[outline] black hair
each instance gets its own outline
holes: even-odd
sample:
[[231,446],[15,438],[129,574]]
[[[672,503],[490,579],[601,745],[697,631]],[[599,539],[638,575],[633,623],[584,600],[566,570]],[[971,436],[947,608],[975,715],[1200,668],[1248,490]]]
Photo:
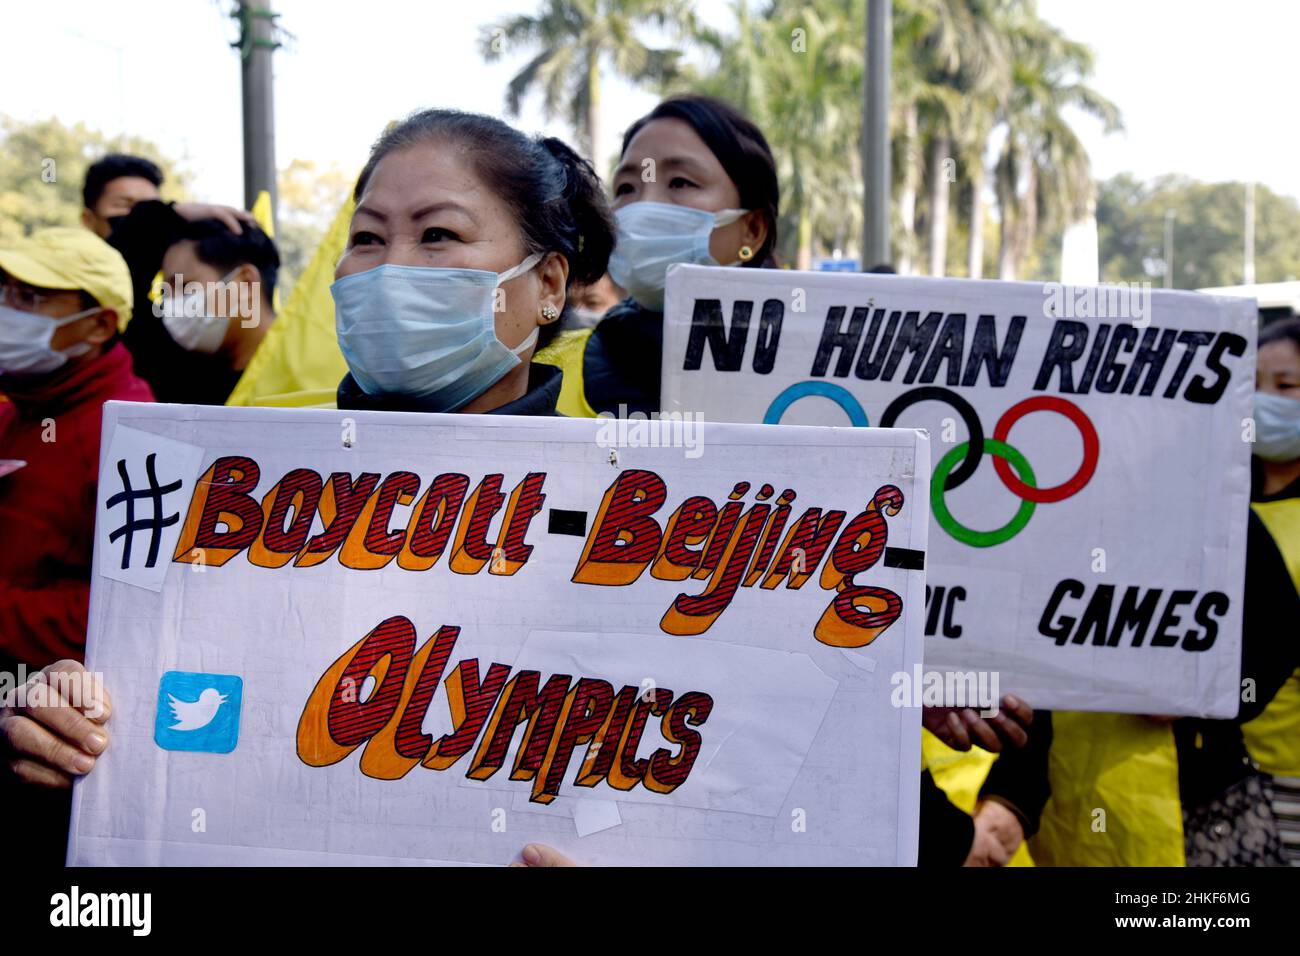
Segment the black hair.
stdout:
[[193,221],[180,221],[172,234],[172,245],[182,241],[194,241],[197,259],[225,274],[244,264],[250,264],[257,268],[261,284],[261,292],[266,303],[271,304],[280,265],[280,258],[275,244],[263,230],[254,225],[242,223],[242,233],[236,235],[223,223],[215,219],[204,219]]
[[[576,284],[592,284],[604,276],[615,239],[615,227],[603,187],[591,164],[556,137],[531,138],[494,117],[445,109],[428,109],[416,112],[384,132],[376,142],[355,186],[354,199],[359,201],[380,159],[394,151],[430,142],[445,141],[461,148],[479,178],[505,203],[521,233],[528,254],[557,252],[565,255],[569,268],[566,290]],[[538,348],[544,347],[558,334],[570,309],[568,300],[560,320],[540,327]]]
[[668,118],[678,119],[688,124],[712,152],[737,188],[742,208],[763,213],[767,226],[766,240],[752,259],[742,265],[774,268],[780,195],[776,165],[770,147],[761,130],[740,112],[724,101],[704,95],[684,95],[669,98],[632,124],[624,135],[621,153],[625,155],[632,139],[650,121]]
[[156,187],[161,187],[164,178],[162,171],[155,163],[145,158],[123,154],[109,154],[90,166],[87,171],[83,187],[83,203],[86,208],[92,208],[98,202],[109,183],[117,179],[127,177],[137,177],[146,179]]
[[1300,317],[1290,317],[1283,319],[1276,320],[1266,325],[1260,330],[1257,343],[1259,347],[1276,342],[1290,341],[1296,349],[1300,351]]

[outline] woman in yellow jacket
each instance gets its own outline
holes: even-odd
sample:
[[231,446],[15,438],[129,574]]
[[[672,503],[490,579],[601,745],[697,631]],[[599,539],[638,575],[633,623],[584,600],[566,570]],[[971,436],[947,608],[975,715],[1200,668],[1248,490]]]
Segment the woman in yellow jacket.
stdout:
[[[1300,620],[1300,319],[1269,325],[1260,335],[1252,514],[1248,516],[1246,587],[1244,604],[1241,715],[1235,720],[1184,719],[1172,722],[1124,714],[1054,713],[1048,772],[1051,796],[1042,814],[1041,829],[1030,847],[1036,863],[1054,865],[1217,865],[1279,863],[1285,854],[1294,862],[1300,840],[1300,634],[1293,622]],[[1001,758],[1013,764],[1025,759],[1013,751]]]
[[[1266,526],[1284,561],[1293,584],[1300,592],[1300,319],[1293,318],[1268,325],[1259,335],[1255,451],[1252,492],[1253,510]],[[1300,669],[1296,670],[1261,715],[1243,726],[1246,746],[1263,771],[1273,777],[1273,811],[1278,820],[1285,855],[1290,865],[1300,865]],[[1300,642],[1300,627],[1279,620],[1274,639],[1280,641]]]

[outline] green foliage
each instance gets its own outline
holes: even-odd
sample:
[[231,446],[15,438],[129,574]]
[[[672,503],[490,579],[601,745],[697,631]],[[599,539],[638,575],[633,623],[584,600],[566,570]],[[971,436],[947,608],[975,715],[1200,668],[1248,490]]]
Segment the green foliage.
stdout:
[[562,116],[569,122],[588,156],[600,172],[607,157],[596,154],[604,148],[599,125],[600,80],[602,67],[612,67],[614,73],[636,84],[660,88],[677,74],[681,51],[648,47],[636,36],[638,27],[651,26],[684,38],[700,34],[689,0],[544,0],[535,15],[516,15],[481,29],[480,52],[489,63],[522,48],[536,53],[508,84],[504,101],[508,114],[518,116],[525,96],[540,91],[544,115],[549,120]]
[[861,229],[862,190],[858,146],[862,68],[863,0],[772,0],[758,16],[751,15],[747,0],[738,0],[733,7],[737,20],[736,36],[709,35],[706,44],[713,57],[706,68],[682,74],[670,87],[671,92],[700,92],[728,100],[747,114],[764,132],[774,150],[782,196],[778,259],[807,269],[814,241],[823,248],[841,247],[858,236]]
[[[1243,284],[1246,185],[1239,182],[1207,184],[1179,176],[1163,176],[1145,184],[1126,173],[1099,183],[1097,210],[1102,281],[1149,281],[1160,286],[1165,276],[1165,222],[1167,213],[1173,212],[1173,286],[1186,289]],[[1292,197],[1280,196],[1262,185],[1255,186],[1255,265],[1257,282],[1289,281],[1300,277],[1300,204]]]
[[[1007,259],[1003,271],[1015,273],[1037,265],[1036,240],[1040,231],[1056,229],[1086,204],[1093,188],[1086,152],[1062,116],[1067,107],[1079,108],[1117,127],[1119,110],[1084,83],[1092,68],[1091,53],[1039,18],[1034,0],[893,0],[892,108],[896,256],[912,265],[932,220],[932,202],[944,193],[936,179],[950,175],[934,158],[952,159],[958,174],[950,189],[948,227],[929,237],[947,249],[948,274],[963,274],[972,218],[983,233],[989,230],[984,191],[996,185],[999,210],[1009,227],[984,243],[982,275],[997,275],[999,253]],[[858,245],[862,219],[862,183],[859,145],[863,104],[864,0],[734,0],[735,29],[698,31],[694,39],[706,62],[701,66],[685,66],[668,85],[671,91],[699,90],[729,100],[751,116],[767,135],[777,159],[782,191],[781,258],[805,265],[814,253]],[[985,168],[985,154],[995,130],[1006,144],[996,172]]]
[[69,128],[55,119],[26,123],[0,115],[0,240],[28,234],[38,229],[53,226],[74,226],[80,223],[83,183],[88,166],[109,152],[119,152],[146,157],[158,164],[165,176],[163,195],[169,199],[186,199],[188,174],[167,158],[155,144],[137,137],[108,137],[79,123]]
[[275,240],[281,259],[279,285],[281,301],[286,303],[294,285],[319,245],[339,210],[347,200],[358,172],[347,172],[334,165],[321,169],[313,161],[295,159],[279,170],[277,180],[278,202],[278,229]]

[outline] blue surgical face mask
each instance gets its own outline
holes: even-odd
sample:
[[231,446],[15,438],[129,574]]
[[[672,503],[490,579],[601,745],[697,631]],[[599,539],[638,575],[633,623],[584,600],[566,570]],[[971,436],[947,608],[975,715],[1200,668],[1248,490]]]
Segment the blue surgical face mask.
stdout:
[[1300,459],[1300,400],[1281,395],[1257,391],[1255,395],[1255,410],[1256,432],[1253,453],[1263,459],[1272,462],[1288,462]]
[[337,280],[331,285],[340,348],[355,380],[368,395],[408,395],[442,411],[456,411],[492,386],[522,361],[519,356],[537,340],[537,328],[514,350],[504,345],[495,334],[494,293],[501,283],[531,270],[543,257],[535,253],[514,268],[499,274],[484,270],[383,265]]
[[648,309],[662,312],[667,269],[672,264],[722,265],[709,253],[709,242],[714,229],[733,223],[746,214],[749,210],[735,209],[712,212],[669,203],[642,201],[623,206],[614,213],[618,228],[617,243],[608,265],[609,276],[638,303]]
[[57,329],[102,310],[99,305],[59,319],[19,310],[0,303],[0,374],[15,374],[38,375],[55,371],[72,358],[87,354],[93,347],[83,340],[62,350],[51,349],[51,341]]

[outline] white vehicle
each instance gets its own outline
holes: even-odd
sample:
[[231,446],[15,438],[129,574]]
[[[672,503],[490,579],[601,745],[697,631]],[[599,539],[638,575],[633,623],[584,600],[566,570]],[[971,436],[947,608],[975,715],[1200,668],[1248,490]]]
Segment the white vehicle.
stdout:
[[1209,294],[1256,298],[1261,324],[1266,324],[1275,320],[1300,315],[1300,281],[1279,282],[1207,288],[1197,290]]

